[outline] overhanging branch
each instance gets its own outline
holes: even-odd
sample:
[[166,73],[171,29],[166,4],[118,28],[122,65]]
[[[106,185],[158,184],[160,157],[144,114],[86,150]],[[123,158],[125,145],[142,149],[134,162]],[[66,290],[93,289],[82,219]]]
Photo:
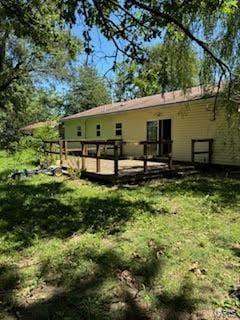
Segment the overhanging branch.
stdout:
[[230,67],[223,61],[212,52],[206,44],[206,43],[199,39],[186,27],[179,21],[174,17],[166,13],[160,11],[159,9],[148,6],[143,3],[136,0],[132,0],[132,2],[135,6],[148,12],[158,19],[164,19],[167,23],[171,23],[178,27],[181,31],[185,34],[193,41],[199,45],[216,63],[221,69],[225,75],[226,71],[230,74],[232,73]]

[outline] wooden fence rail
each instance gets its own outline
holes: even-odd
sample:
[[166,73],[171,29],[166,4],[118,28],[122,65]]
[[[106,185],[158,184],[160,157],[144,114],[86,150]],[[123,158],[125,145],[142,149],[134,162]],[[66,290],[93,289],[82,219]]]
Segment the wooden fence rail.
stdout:
[[171,140],[160,140],[156,141],[142,141],[139,143],[143,145],[144,164],[144,172],[148,171],[147,170],[147,163],[149,155],[148,152],[148,147],[151,145],[156,145],[160,148],[161,145],[167,145],[168,149],[167,153],[164,155],[167,159],[168,161],[168,165],[169,169],[172,169],[172,145],[173,141]]
[[[148,169],[148,162],[150,159],[149,146],[153,145],[157,145],[158,147],[162,145],[168,145],[167,152],[164,156],[167,160],[169,169],[172,169],[172,140],[146,141],[133,141],[111,140],[74,140],[44,140],[44,151],[45,155],[50,154],[52,161],[53,159],[53,154],[59,154],[60,164],[62,167],[63,163],[63,156],[66,162],[70,153],[74,153],[77,157],[77,167],[79,171],[86,171],[86,158],[91,158],[96,159],[96,172],[99,173],[101,172],[101,160],[106,158],[101,153],[101,149],[110,146],[113,151],[113,155],[112,157],[114,164],[114,175],[117,177],[119,174],[119,161],[121,158],[123,150],[123,146],[130,145],[139,146],[143,146],[143,155],[141,158],[143,161],[143,170],[145,173]],[[79,144],[79,147],[70,148],[68,144],[73,143]],[[90,153],[90,146],[94,147],[93,151],[94,154]],[[80,164],[80,158],[81,160],[81,167]],[[46,147],[49,145],[49,148]]]

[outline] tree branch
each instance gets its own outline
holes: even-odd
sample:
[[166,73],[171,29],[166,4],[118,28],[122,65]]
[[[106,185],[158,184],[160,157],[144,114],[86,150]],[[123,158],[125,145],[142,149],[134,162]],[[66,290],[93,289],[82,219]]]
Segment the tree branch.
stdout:
[[160,11],[159,9],[148,6],[143,3],[136,0],[132,0],[132,3],[137,7],[146,11],[150,13],[158,19],[160,18],[165,20],[168,23],[172,23],[176,26],[193,41],[199,45],[217,64],[221,69],[224,74],[228,71],[230,75],[232,73],[230,67],[223,61],[215,55],[203,41],[194,36],[192,32],[179,21],[177,19],[170,15],[166,13]]

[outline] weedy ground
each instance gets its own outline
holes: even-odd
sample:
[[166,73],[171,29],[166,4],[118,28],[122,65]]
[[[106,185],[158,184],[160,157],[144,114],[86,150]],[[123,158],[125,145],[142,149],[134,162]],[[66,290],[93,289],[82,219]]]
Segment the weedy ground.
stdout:
[[6,178],[13,168],[27,166],[4,152],[0,152],[0,319],[162,319],[197,319],[198,312],[203,312],[206,319],[216,313],[223,314],[230,312],[237,316],[240,304],[238,298],[232,292],[239,287],[240,225],[240,181],[216,175],[203,174],[183,179],[157,180],[136,186],[105,186],[82,180],[72,180],[66,177],[57,178],[41,175],[18,181],[12,181]]

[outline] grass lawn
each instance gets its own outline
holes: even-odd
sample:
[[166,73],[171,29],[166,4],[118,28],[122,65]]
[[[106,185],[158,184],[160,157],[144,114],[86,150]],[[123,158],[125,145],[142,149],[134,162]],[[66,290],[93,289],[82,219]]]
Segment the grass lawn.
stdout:
[[230,297],[229,292],[239,286],[240,228],[240,180],[207,175],[196,176],[180,180],[158,180],[130,188],[105,186],[81,180],[72,180],[65,177],[56,178],[40,175],[17,182],[5,179],[10,170],[18,164],[14,159],[1,152],[0,161],[0,319],[64,319],[68,320],[93,319],[163,319],[167,320],[182,319],[198,319],[211,319],[211,310],[224,314],[232,313],[236,316],[240,306],[239,300]]

